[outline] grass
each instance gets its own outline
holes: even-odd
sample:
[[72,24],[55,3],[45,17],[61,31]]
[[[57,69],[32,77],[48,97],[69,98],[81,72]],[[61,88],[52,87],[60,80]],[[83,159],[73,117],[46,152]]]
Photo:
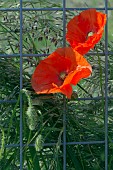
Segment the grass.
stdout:
[[[20,94],[22,92],[23,100],[23,159],[23,170],[63,170],[63,127],[64,129],[62,121],[63,115],[62,111],[63,105],[63,98],[61,94],[49,95],[39,95],[35,94],[31,86],[30,80],[33,72],[38,63],[44,57],[23,57],[23,89],[20,93],[19,87],[20,66],[19,61],[19,57],[0,57],[0,73],[1,77],[0,84],[0,100],[14,100],[16,103],[0,103],[0,135],[1,139],[0,146],[1,144],[0,153],[0,170],[18,170],[20,165],[19,158],[19,147],[4,147],[13,144],[19,144],[19,138],[20,132],[19,128],[20,118],[20,108],[19,104],[20,100]],[[77,100],[77,97],[102,97],[105,92],[105,56],[100,56],[96,54],[93,56],[86,56],[87,60],[91,63],[93,70],[92,76],[90,78],[82,80],[79,84],[79,86],[74,87],[74,93],[71,100],[66,100],[67,112],[66,138],[67,142],[99,141],[104,139],[105,132],[104,127],[104,108],[105,100]],[[58,11],[48,11],[44,12],[34,11],[23,12],[23,54],[40,54],[44,53],[49,54],[57,48],[62,46],[63,35],[62,26],[62,12]],[[90,144],[82,145],[67,145],[67,170],[103,170],[104,168],[105,155],[104,148],[104,144]],[[15,55],[19,53],[19,12],[0,12],[0,54],[13,54]],[[109,145],[108,166],[109,170],[113,170],[113,158],[112,154],[113,150],[112,136],[113,132],[113,115],[112,117],[113,109],[113,100],[109,98],[108,107],[108,111],[109,115],[108,120],[108,133]],[[59,7],[61,6],[60,2],[51,1],[45,0],[42,4],[42,0],[36,1],[23,1],[23,7]],[[112,97],[113,95],[113,64],[112,55],[108,55],[108,95]],[[18,7],[18,1],[14,0],[15,1],[1,1],[1,7]],[[111,34],[113,32],[109,24],[109,44],[108,51],[113,51],[113,46]],[[104,36],[100,43],[96,46],[99,51],[104,51]],[[71,12],[67,11],[67,21],[74,16],[75,12]],[[85,1],[80,2],[76,1],[76,8],[82,3],[82,7],[86,7]],[[98,5],[97,1],[92,1],[87,4],[93,6],[94,4]],[[113,4],[110,0],[109,4],[112,8]],[[46,144],[48,143],[55,143],[51,146]],[[74,4],[74,1],[70,1],[70,5]],[[110,16],[112,19],[112,11]],[[112,21],[108,23],[112,25]],[[34,144],[33,147],[29,145]]]

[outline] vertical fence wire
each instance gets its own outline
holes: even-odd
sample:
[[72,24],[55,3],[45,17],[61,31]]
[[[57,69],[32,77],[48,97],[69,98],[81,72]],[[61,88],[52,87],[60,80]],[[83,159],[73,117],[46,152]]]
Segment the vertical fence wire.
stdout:
[[[105,27],[105,170],[108,170],[108,19]],[[105,12],[108,18],[108,0],[105,0]]]
[[22,33],[22,23],[23,19],[22,8],[22,0],[20,0],[20,170],[24,169],[23,168],[23,154],[22,150],[23,146],[23,139],[22,128],[23,130],[22,126],[23,128],[22,121],[22,91],[21,93],[23,85],[22,74],[23,63],[22,54],[22,36],[23,38]]
[[[64,101],[63,116],[63,170],[66,170],[66,98],[64,95]],[[62,0],[63,10],[63,47],[67,46],[66,45],[66,41],[65,39],[66,33],[66,0]]]

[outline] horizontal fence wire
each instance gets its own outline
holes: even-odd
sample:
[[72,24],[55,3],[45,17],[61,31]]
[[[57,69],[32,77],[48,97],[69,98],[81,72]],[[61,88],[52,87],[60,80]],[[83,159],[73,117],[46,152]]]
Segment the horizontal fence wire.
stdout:
[[[22,11],[63,11],[63,8],[22,8]],[[20,11],[20,8],[0,8],[0,11]],[[89,9],[87,7],[85,8],[65,8],[66,11],[75,11],[75,10],[79,11]],[[101,8],[96,8],[96,7],[94,8],[101,11],[102,9],[102,11],[106,9],[105,7]],[[107,10],[113,10],[113,6],[112,8],[107,8]]]
[[[87,98],[77,98],[73,99],[76,101],[87,100],[92,100],[96,101],[104,99],[105,101],[105,96],[104,98],[102,97],[94,97],[90,98],[91,97]],[[1,104],[6,103],[16,103],[18,101],[16,100],[0,100],[0,102]],[[110,100],[112,100],[113,99],[112,95],[111,97],[108,96],[107,98]]]
[[[45,54],[22,54],[23,59],[25,57],[45,57],[50,55],[51,54],[47,54],[43,53]],[[6,58],[15,57],[20,57],[20,54],[0,54],[0,57]],[[86,56],[92,55],[96,55],[98,54],[95,52],[88,52],[90,53],[86,54]],[[99,55],[101,56],[105,56],[106,53],[104,52],[98,52]],[[113,52],[109,52],[106,54],[110,55],[113,55]]]
[[[108,100],[113,99],[112,95],[110,98],[108,95],[108,55],[113,55],[113,52],[109,52],[108,49],[108,24],[106,24],[105,29],[105,51],[103,52],[99,52],[98,54],[102,56],[105,56],[105,98],[104,96],[105,104],[105,140],[99,141],[88,141],[70,142],[66,142],[66,108],[64,108],[64,112],[65,112],[63,119],[64,125],[64,138],[63,136],[64,141],[60,144],[64,146],[63,152],[64,150],[63,159],[64,159],[63,164],[64,168],[62,169],[66,170],[66,145],[81,145],[100,144],[104,144],[105,146],[105,170],[108,170]],[[22,58],[25,57],[41,57],[50,55],[48,54],[23,54],[22,51],[22,30],[23,24],[22,26],[23,11],[62,11],[63,13],[63,43],[65,47],[65,27],[66,23],[65,19],[66,11],[73,11],[77,10],[79,11],[89,9],[87,8],[66,8],[65,4],[66,2],[66,0],[62,0],[63,3],[63,7],[61,8],[23,8],[22,5],[23,1],[21,0],[20,1],[20,8],[0,8],[0,11],[4,12],[11,11],[16,11],[20,12],[20,53],[18,54],[0,54],[0,57],[20,57],[20,92],[22,89],[22,83],[23,85],[22,78],[22,69],[23,65]],[[23,155],[22,151],[23,147],[28,146],[34,147],[35,145],[36,144],[32,144],[26,145],[28,144],[23,144],[22,127],[23,127],[22,120],[22,96],[21,94],[20,101],[20,143],[18,144],[11,144],[5,145],[6,148],[15,147],[19,147],[20,149],[20,170],[22,170],[23,169],[22,164],[23,164],[22,159],[23,159]],[[95,8],[98,10],[104,10],[107,15],[108,13],[108,11],[113,9],[108,7],[108,2],[109,1],[105,0],[105,7],[99,8]],[[75,99],[75,101],[84,100],[100,100],[104,97],[92,97],[94,98],[88,97],[90,98],[79,98]],[[0,104],[9,103],[16,103],[16,100],[0,100]],[[44,143],[43,146],[52,146],[56,145],[56,143]],[[91,52],[86,55],[96,55],[97,53]]]
[[[66,142],[66,145],[87,145],[100,144],[105,144],[105,141],[82,141],[80,142]],[[7,148],[16,147],[18,147],[21,145],[17,144],[9,144],[4,146]],[[57,143],[44,143],[43,146],[56,146]],[[23,147],[29,146],[30,147],[35,147],[35,144],[23,144]],[[61,145],[65,144],[63,143],[59,144]],[[112,142],[113,142],[113,141],[112,140]]]

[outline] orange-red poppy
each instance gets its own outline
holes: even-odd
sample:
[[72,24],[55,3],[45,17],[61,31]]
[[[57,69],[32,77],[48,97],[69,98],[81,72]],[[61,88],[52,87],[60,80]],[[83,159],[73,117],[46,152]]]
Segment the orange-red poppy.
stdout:
[[69,98],[71,98],[72,90],[72,85],[76,85],[82,78],[86,78],[91,75],[92,69],[90,65],[87,61],[82,55],[75,51],[70,47],[66,47],[64,48],[59,48],[45,59],[41,61],[37,67],[36,68],[32,76],[31,82],[33,88],[37,94],[41,94],[58,93],[62,93],[68,97]]
[[67,40],[70,44],[72,48],[73,48],[81,54],[86,54],[90,49],[94,47],[96,43],[98,43],[102,36],[104,29],[104,27],[106,23],[106,14],[99,12],[96,11],[96,9],[89,9],[82,12],[78,15],[71,19],[67,25],[67,31],[66,38]]

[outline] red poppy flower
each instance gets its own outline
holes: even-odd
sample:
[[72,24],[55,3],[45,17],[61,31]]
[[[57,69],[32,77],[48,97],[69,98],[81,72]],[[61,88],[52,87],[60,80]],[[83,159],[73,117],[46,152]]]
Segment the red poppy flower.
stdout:
[[92,71],[92,70],[90,65],[84,57],[77,52],[72,49],[73,48],[67,47],[65,48],[60,48],[58,49],[45,59],[41,61],[39,65],[36,68],[32,76],[32,80],[31,81],[33,89],[35,90],[37,94],[46,93],[44,94],[55,93],[62,93],[68,97],[69,98],[71,97],[72,91],[72,86],[70,85],[75,85],[83,78],[89,77]]
[[66,38],[67,40],[70,44],[72,48],[73,48],[81,54],[85,54],[92,48],[93,48],[96,43],[98,43],[102,36],[104,30],[104,26],[106,23],[106,14],[104,14],[100,12],[98,12],[94,9],[89,9],[82,12],[78,15],[71,19],[67,25],[67,31]]

